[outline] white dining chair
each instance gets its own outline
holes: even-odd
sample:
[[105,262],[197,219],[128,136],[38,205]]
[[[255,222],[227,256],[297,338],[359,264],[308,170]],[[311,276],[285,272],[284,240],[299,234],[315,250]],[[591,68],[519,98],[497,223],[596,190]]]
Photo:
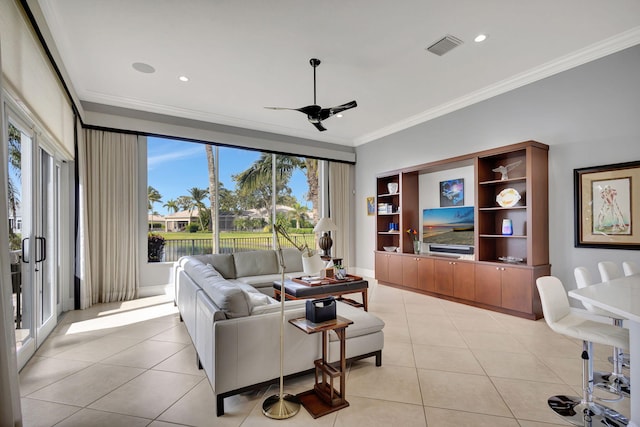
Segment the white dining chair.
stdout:
[[588,319],[579,315],[580,309],[571,309],[566,291],[562,283],[556,276],[543,276],[536,280],[545,321],[554,332],[582,341],[583,349],[581,354],[583,378],[582,383],[582,397],[559,395],[553,396],[548,399],[548,404],[552,410],[566,421],[578,426],[614,425],[628,425],[628,420],[623,415],[608,407],[593,401],[592,375],[593,343],[614,346],[629,349],[629,333],[626,329]]
[[602,282],[606,282],[623,276],[622,272],[617,264],[611,261],[603,261],[598,263],[598,268],[601,278]]
[[634,261],[625,261],[622,263],[623,271],[625,276],[629,276],[635,274],[639,274],[640,272],[640,266]]
[[[630,379],[623,374],[623,366],[629,367],[629,357],[624,353],[623,349],[613,346],[613,355],[608,359],[613,365],[613,372],[594,372],[593,375],[594,386],[607,391],[613,393],[626,397],[630,397]],[[594,284],[590,272],[584,267],[576,267],[574,270],[574,276],[578,288],[584,288]],[[596,315],[609,317],[613,321],[613,325],[619,327],[623,327],[623,319],[615,314],[599,308],[582,301],[583,306],[591,313]]]

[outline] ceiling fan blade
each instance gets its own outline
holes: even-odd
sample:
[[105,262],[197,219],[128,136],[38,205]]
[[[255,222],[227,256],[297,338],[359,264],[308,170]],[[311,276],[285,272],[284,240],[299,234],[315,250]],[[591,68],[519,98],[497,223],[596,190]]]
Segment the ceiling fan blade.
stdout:
[[312,122],[313,125],[320,131],[326,131],[326,130],[325,126],[324,128],[321,122]]
[[346,110],[357,107],[357,103],[355,100],[338,106],[327,108],[325,108],[320,111],[320,120],[326,119],[334,115]]

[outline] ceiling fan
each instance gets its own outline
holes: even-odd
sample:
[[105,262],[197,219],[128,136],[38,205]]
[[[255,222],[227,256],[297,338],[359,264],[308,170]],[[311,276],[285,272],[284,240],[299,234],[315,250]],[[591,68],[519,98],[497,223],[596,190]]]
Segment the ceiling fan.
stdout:
[[268,109],[279,110],[292,110],[301,112],[307,115],[309,122],[315,126],[320,131],[324,131],[327,129],[322,125],[322,121],[330,117],[349,109],[354,108],[358,105],[355,100],[338,106],[327,108],[323,108],[316,103],[316,68],[320,65],[321,61],[313,57],[309,62],[313,69],[314,93],[314,104],[299,108],[275,107],[264,107]]

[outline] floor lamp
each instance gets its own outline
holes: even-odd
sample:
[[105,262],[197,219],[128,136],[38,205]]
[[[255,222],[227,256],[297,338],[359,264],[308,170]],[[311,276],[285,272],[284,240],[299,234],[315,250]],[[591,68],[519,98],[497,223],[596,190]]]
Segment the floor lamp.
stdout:
[[280,238],[281,235],[289,240],[288,235],[284,229],[278,225],[274,225],[273,230],[274,239],[277,244],[277,249],[281,273],[281,295],[280,293],[281,307],[280,338],[280,366],[279,393],[268,397],[263,403],[263,414],[268,417],[274,419],[286,419],[292,417],[298,413],[300,408],[300,403],[297,397],[293,395],[284,393],[284,338],[285,318],[284,313],[285,299],[285,267]]

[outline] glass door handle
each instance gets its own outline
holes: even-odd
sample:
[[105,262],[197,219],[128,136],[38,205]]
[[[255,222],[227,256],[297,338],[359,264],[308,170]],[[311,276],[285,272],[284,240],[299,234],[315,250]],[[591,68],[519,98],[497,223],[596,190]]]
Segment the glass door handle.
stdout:
[[22,261],[25,263],[29,263],[28,254],[27,256],[28,250],[28,246],[27,242],[28,242],[30,238],[28,237],[23,239],[22,240],[21,245],[21,249]]
[[35,262],[38,263],[43,261],[46,260],[46,238],[44,237],[36,237],[36,241],[40,243],[39,248],[39,258],[36,258]]

